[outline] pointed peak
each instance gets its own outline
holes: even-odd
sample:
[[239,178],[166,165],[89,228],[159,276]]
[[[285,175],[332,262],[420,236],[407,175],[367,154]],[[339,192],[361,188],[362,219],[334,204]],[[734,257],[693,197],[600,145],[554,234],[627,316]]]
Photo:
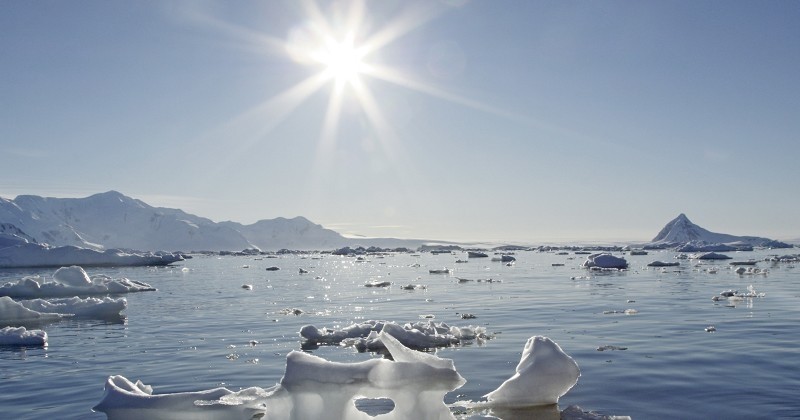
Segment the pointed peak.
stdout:
[[119,192],[115,190],[109,190],[109,191],[101,193],[94,194],[93,197],[100,197],[117,198],[121,198],[125,197],[124,195]]

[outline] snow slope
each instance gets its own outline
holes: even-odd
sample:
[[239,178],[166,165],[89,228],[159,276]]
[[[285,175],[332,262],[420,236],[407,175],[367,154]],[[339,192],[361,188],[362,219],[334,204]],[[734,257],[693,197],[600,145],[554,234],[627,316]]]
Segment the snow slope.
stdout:
[[691,222],[685,214],[681,213],[678,217],[667,223],[651,242],[651,245],[679,246],[689,243],[722,244],[743,243],[753,246],[774,247],[781,247],[782,243],[767,238],[751,236],[738,236],[727,234],[715,233],[705,229]]
[[391,239],[350,239],[301,217],[262,220],[250,225],[227,221],[219,223],[177,209],[154,207],[115,191],[109,191],[82,198],[59,198],[22,195],[12,200],[0,198],[0,248],[4,241],[19,241],[23,238],[28,241],[55,246],[75,246],[100,250],[114,248],[150,251],[164,250],[171,251],[237,251],[249,248],[265,250],[294,249],[332,249],[344,246],[417,246],[423,242]]

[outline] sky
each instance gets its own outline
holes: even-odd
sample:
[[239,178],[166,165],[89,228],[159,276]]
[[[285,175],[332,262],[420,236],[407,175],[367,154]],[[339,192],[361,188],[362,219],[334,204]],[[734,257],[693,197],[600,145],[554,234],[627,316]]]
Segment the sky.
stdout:
[[680,212],[710,231],[785,239],[800,238],[800,133],[800,1],[533,1],[529,0],[277,1],[14,1],[0,2],[0,198],[28,194],[56,197],[83,197],[112,189],[155,206],[176,208],[217,221],[231,220],[247,224],[263,219],[301,216],[346,235],[465,241],[541,242],[650,240]]

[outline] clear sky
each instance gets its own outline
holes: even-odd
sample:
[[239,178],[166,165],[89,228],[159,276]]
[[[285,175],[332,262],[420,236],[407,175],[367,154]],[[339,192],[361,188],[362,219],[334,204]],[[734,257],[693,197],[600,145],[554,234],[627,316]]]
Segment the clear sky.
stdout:
[[212,219],[250,223],[267,218],[303,216],[342,233],[407,238],[527,242],[575,240],[648,240],[681,211],[699,225],[716,232],[787,239],[800,238],[800,1],[488,1],[449,0],[344,2],[260,1],[10,1],[0,3],[0,196],[10,199],[22,194],[76,198],[113,189],[156,206],[175,207]]

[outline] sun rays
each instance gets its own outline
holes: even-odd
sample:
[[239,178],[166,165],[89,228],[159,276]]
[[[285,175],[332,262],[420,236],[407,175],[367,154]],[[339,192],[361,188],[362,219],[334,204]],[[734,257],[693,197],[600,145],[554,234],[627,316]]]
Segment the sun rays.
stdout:
[[397,108],[387,102],[386,89],[390,88],[395,94],[404,90],[491,114],[514,118],[479,101],[469,99],[428,82],[425,66],[399,68],[387,63],[398,62],[398,57],[392,55],[399,40],[450,10],[445,2],[419,2],[397,3],[394,11],[372,10],[384,14],[370,15],[370,7],[381,7],[381,3],[368,3],[362,0],[325,3],[322,7],[316,0],[305,0],[293,4],[299,11],[296,22],[281,37],[235,26],[207,16],[195,20],[226,32],[247,51],[257,51],[260,45],[262,53],[295,66],[296,72],[282,72],[281,77],[288,80],[296,73],[300,78],[229,121],[213,137],[223,136],[237,140],[228,145],[223,161],[232,165],[270,135],[312,99],[327,95],[322,113],[302,115],[310,129],[316,123],[319,129],[312,161],[309,190],[324,191],[331,182],[331,169],[343,164],[336,154],[360,145],[365,165],[383,165],[383,169],[397,173],[398,178],[412,180],[415,176],[412,160],[405,158],[404,147],[395,129]]

